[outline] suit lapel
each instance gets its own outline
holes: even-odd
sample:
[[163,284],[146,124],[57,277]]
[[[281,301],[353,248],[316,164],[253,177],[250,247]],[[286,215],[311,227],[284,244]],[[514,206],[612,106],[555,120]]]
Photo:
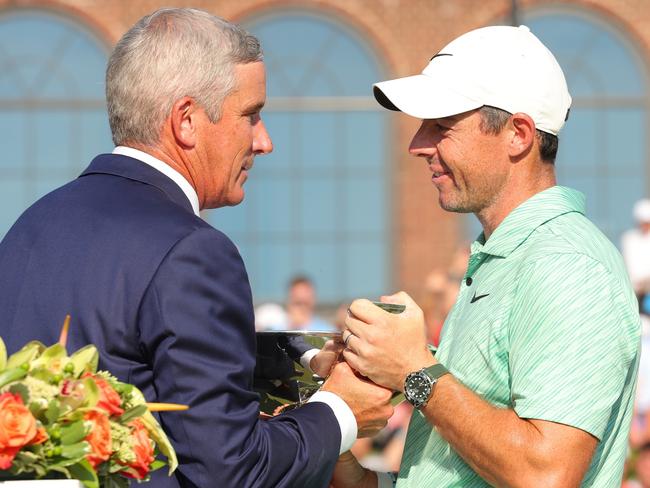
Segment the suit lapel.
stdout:
[[117,176],[129,179],[153,186],[162,191],[169,199],[193,213],[193,209],[187,197],[176,183],[168,177],[145,163],[133,158],[127,156],[112,154],[103,154],[94,158],[90,165],[79,177],[95,174],[105,174]]

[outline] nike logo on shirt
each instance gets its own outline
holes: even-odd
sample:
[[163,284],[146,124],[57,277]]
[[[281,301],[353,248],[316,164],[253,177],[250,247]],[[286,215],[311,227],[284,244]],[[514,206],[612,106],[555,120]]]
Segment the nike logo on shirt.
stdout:
[[473,303],[481,299],[482,298],[489,296],[489,294],[478,295],[477,297],[476,292],[474,292],[474,294],[470,302],[471,303]]

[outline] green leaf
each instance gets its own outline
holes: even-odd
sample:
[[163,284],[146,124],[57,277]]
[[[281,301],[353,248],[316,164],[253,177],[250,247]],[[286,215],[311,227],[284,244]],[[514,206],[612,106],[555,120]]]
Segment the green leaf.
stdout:
[[101,479],[101,484],[102,488],[129,488],[130,484],[130,480],[124,477],[117,475],[110,475],[112,476],[105,477]]
[[136,418],[140,417],[148,411],[146,405],[142,404],[133,407],[124,412],[120,417],[118,421],[122,424],[125,424]]
[[6,366],[7,360],[7,355],[6,346],[4,342],[0,336],[0,371],[4,370]]
[[27,405],[29,402],[30,397],[28,388],[23,384],[17,383],[10,386],[9,391],[14,394],[18,394],[22,399],[24,404]]
[[57,472],[63,474],[66,478],[71,479],[72,475],[69,470],[66,467],[55,465],[51,466],[48,466],[49,470],[50,471]]
[[134,387],[133,385],[116,381],[114,387],[117,392],[122,396],[129,397]]
[[51,371],[55,371],[60,372],[64,366],[62,359],[67,358],[67,353],[65,347],[58,343],[46,348],[39,357],[35,358],[32,362],[32,368],[43,367]]
[[21,450],[23,451],[19,451],[14,459],[14,463],[16,466],[21,464],[28,465],[28,466],[34,464],[38,460],[38,456],[34,453],[26,450]]
[[6,364],[6,369],[16,368],[26,363],[30,363],[34,358],[38,357],[45,348],[45,347],[40,341],[31,341],[18,351],[10,356],[9,357]]
[[57,421],[60,415],[61,411],[60,404],[57,399],[52,399],[49,403],[47,409],[45,413],[45,419],[47,420],[48,424],[52,424]]
[[151,464],[150,471],[151,472],[153,472],[163,467],[167,464],[164,461],[157,459]]
[[98,386],[92,378],[84,378],[83,383],[85,388],[84,393],[85,405],[91,408],[95,406],[99,400],[100,394]]
[[70,358],[70,360],[74,367],[74,376],[78,378],[82,374],[87,371],[94,373],[97,371],[99,356],[97,349],[94,345],[87,345],[74,353]]
[[82,461],[69,467],[69,469],[73,477],[74,478],[82,482],[83,485],[87,488],[99,488],[99,484],[97,476],[94,470],[90,464],[85,458]]
[[61,428],[61,443],[64,445],[76,444],[82,440],[87,436],[88,432],[83,420],[78,420],[80,421],[73,422],[62,427]]
[[0,373],[0,388],[4,386],[9,383],[19,380],[23,378],[27,375],[28,371],[21,367],[15,367],[17,368],[7,369]]
[[65,444],[61,446],[61,456],[68,459],[80,459],[84,458],[86,454],[90,453],[90,447],[89,443],[84,441],[75,444],[65,445]]

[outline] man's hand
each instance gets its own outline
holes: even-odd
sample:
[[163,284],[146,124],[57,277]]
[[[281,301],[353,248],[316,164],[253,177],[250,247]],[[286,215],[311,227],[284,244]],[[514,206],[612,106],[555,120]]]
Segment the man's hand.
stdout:
[[388,419],[393,415],[393,408],[390,402],[392,391],[377,385],[355,373],[346,362],[339,362],[334,367],[321,389],[334,393],[344,400],[353,412],[357,423],[358,437],[369,437],[375,435],[386,425]]
[[341,357],[341,353],[344,347],[342,343],[334,340],[329,340],[324,345],[318,354],[313,357],[310,362],[310,367],[313,372],[322,378],[327,378],[335,363],[338,362]]
[[332,479],[330,484],[330,488],[377,488],[378,482],[376,473],[362,467],[351,452],[347,451],[340,456],[336,464]]
[[345,322],[348,330],[343,333],[343,339],[348,343],[343,353],[344,358],[352,367],[378,384],[396,391],[403,391],[404,381],[408,373],[430,366],[436,362],[427,347],[426,336],[426,329],[422,310],[417,305],[406,293],[402,292],[391,296],[382,297],[382,301],[402,304],[407,307],[401,314],[393,314],[385,311],[365,299],[355,300],[350,307],[350,315]]

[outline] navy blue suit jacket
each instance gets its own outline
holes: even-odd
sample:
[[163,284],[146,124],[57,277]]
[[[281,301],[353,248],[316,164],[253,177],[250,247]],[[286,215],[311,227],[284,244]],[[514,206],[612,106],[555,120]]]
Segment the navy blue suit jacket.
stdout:
[[40,199],[19,218],[0,245],[0,332],[11,353],[33,338],[48,344],[56,343],[65,314],[73,315],[67,350],[71,352],[91,342],[100,349],[100,367],[141,388],[148,401],[189,404],[190,411],[161,414],[161,422],[178,453],[180,466],[175,476],[168,479],[162,469],[155,476],[154,487],[327,487],[340,445],[340,430],[330,406],[315,402],[269,421],[258,421],[258,395],[252,391],[255,351],[254,320],[251,293],[245,268],[237,249],[225,235],[194,215],[186,197],[171,179],[138,160],[118,155],[99,155],[79,178]]

